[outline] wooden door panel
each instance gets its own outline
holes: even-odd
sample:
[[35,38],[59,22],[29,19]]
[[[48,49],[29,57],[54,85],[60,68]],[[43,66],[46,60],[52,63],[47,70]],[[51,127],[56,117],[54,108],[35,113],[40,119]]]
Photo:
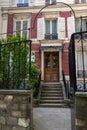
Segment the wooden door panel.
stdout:
[[58,81],[59,79],[59,53],[57,52],[45,52],[44,57],[44,75],[45,81]]

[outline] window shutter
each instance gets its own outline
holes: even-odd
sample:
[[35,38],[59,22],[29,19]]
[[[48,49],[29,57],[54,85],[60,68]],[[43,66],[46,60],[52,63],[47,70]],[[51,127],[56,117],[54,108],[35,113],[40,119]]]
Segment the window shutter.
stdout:
[[58,32],[58,39],[64,39],[65,37],[65,18],[61,17],[59,17],[58,20],[58,24],[57,28]]
[[45,31],[45,23],[44,18],[38,18],[37,25],[37,39],[39,40],[43,40],[44,39]]
[[35,6],[36,5],[45,5],[45,0],[36,0]]
[[79,2],[79,0],[75,0],[75,3],[78,4]]
[[72,17],[68,17],[67,21],[68,33],[68,38],[72,37],[71,36],[75,31],[75,20],[73,16]]
[[35,4],[35,0],[29,0],[29,4],[30,6],[34,6]]

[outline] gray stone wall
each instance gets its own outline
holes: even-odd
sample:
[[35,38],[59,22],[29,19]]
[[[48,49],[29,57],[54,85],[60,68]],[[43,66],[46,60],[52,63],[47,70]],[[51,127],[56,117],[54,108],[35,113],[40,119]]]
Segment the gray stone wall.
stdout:
[[75,98],[75,104],[76,116],[75,123],[76,127],[76,130],[87,130],[87,92],[77,92]]
[[0,130],[29,130],[30,125],[31,111],[32,106],[31,108],[32,103],[31,105],[30,101],[30,91],[24,90],[18,91],[14,90],[16,91],[0,91]]

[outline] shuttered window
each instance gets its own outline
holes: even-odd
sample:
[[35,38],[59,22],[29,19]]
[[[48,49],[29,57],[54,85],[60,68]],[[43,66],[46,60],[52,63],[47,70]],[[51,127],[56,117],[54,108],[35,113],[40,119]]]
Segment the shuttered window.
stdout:
[[22,20],[20,21],[16,21],[16,31],[20,33],[21,36],[24,36],[28,38],[28,29],[27,31],[28,27],[28,21],[26,20]]
[[57,39],[58,38],[57,31],[57,20],[49,20],[51,21],[47,20],[45,24],[45,31],[46,29],[45,35],[45,39]]

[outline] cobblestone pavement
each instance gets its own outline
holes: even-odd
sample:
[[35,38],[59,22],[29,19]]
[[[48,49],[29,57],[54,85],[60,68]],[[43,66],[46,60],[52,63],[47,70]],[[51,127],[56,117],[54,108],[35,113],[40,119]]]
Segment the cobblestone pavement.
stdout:
[[33,112],[33,116],[34,130],[71,130],[71,110],[68,108],[42,108],[38,107],[40,108],[34,108]]

